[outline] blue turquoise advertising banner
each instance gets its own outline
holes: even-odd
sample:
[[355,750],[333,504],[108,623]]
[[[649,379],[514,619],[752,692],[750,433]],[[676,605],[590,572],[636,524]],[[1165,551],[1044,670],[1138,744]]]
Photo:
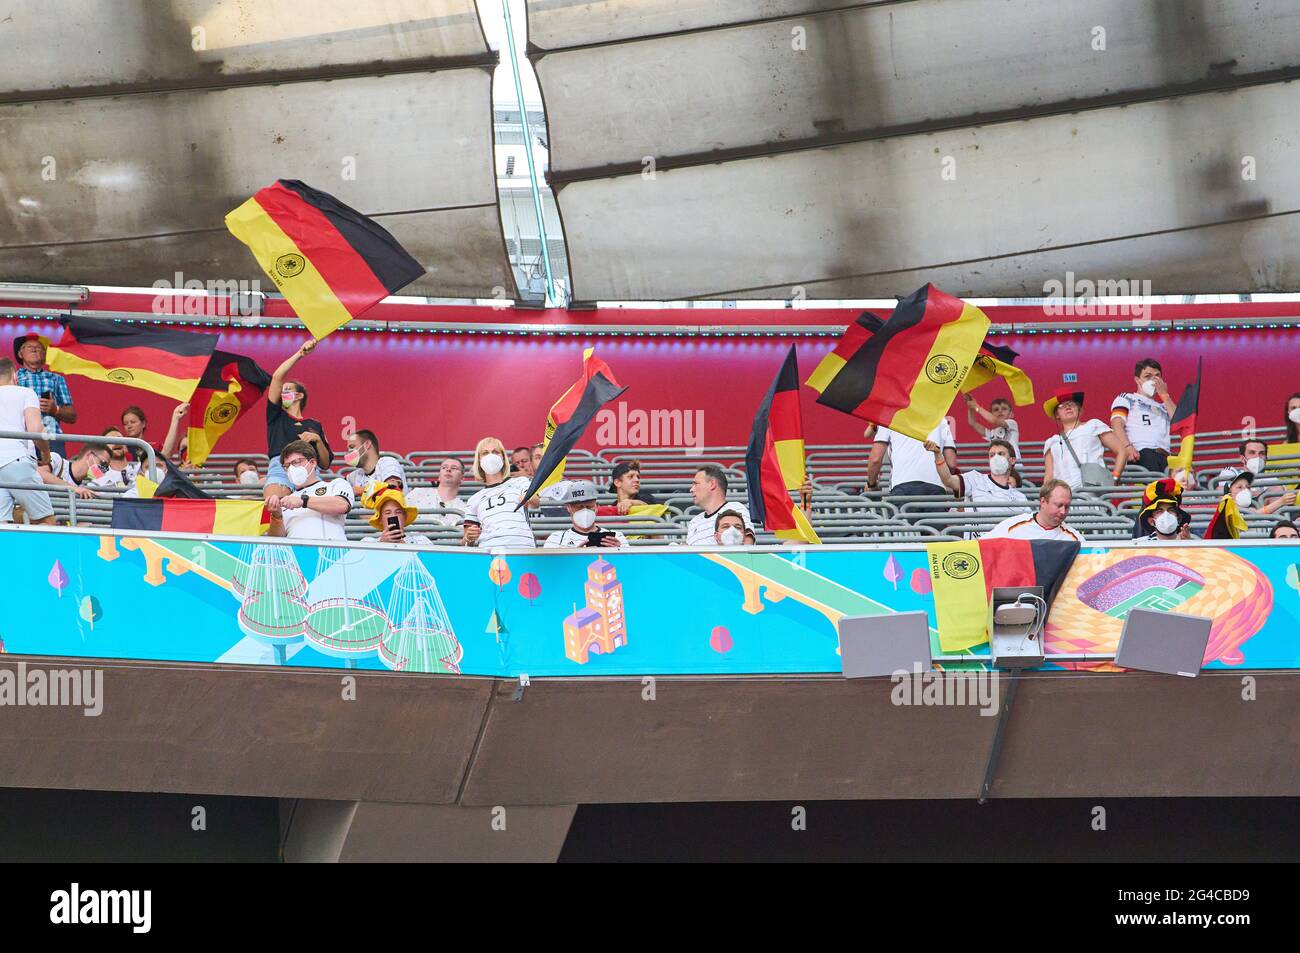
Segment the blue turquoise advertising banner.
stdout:
[[[935,655],[940,655],[924,547],[827,547],[720,550],[660,549],[494,553],[456,548],[427,549],[361,543],[335,547],[155,534],[12,528],[0,532],[11,598],[0,649],[11,654],[368,669],[512,677],[629,675],[839,673],[837,622],[842,616],[924,611],[929,614]],[[1300,667],[1300,547],[1273,544],[1087,547],[1078,556],[1052,607],[1044,639],[1051,667],[1113,672],[1113,662],[1078,657],[1114,655],[1127,609],[1141,606],[1213,618],[1206,667],[1285,669]],[[939,662],[944,668],[980,668],[987,645]]]

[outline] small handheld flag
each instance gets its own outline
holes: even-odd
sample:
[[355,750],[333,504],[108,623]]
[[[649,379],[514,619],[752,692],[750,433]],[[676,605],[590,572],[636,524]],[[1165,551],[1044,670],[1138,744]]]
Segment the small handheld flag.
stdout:
[[583,353],[583,374],[552,406],[547,419],[542,458],[537,467],[531,483],[519,506],[521,507],[540,490],[557,482],[563,477],[565,459],[601,407],[625,392],[626,388],[619,385],[607,365],[601,360],[594,357],[594,348],[586,348]]
[[425,270],[382,226],[336,199],[297,180],[280,180],[259,192],[225,217],[228,231],[247,246],[265,272],[272,279],[317,341],[423,275]]
[[799,383],[795,348],[791,346],[780,369],[757,411],[746,456],[746,469],[748,506],[752,519],[773,531],[778,538],[821,543],[803,510],[793,504],[789,491],[801,489],[806,479],[805,455],[799,400]]
[[891,316],[875,334],[860,317],[829,356],[819,366],[807,383],[822,393],[817,402],[922,440],[938,426],[971,370],[991,322],[981,310],[928,284],[900,302]]
[[61,340],[47,349],[47,360],[52,371],[138,388],[182,401],[188,400],[199,382],[218,341],[218,335],[139,325],[118,324],[108,319],[68,317],[63,319],[64,331]]
[[1199,357],[1195,382],[1186,387],[1178,401],[1170,425],[1170,433],[1181,437],[1178,454],[1169,457],[1167,463],[1171,472],[1181,469],[1191,470],[1196,430],[1202,372],[1202,361]]

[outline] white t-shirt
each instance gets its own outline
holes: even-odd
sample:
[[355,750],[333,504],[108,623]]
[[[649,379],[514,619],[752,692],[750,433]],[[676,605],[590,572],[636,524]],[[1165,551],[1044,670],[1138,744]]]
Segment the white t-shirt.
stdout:
[[[944,485],[938,474],[933,454],[925,449],[923,442],[881,426],[877,430],[874,442],[888,444],[891,465],[889,489],[911,482],[923,482],[940,487]],[[955,447],[955,441],[946,420],[928,435],[928,440],[943,448]]]
[[[25,409],[29,408],[39,410],[39,401],[33,389],[13,384],[0,386],[0,430],[27,432]],[[0,466],[4,466],[17,460],[35,458],[35,450],[32,441],[7,438],[0,438]]]
[[[282,511],[286,537],[290,538],[346,540],[345,530],[347,511],[336,515],[322,513],[304,506]],[[320,480],[295,491],[292,495],[299,496],[306,494],[310,497],[339,496],[348,501],[349,509],[356,504],[352,488],[346,480],[341,478],[333,478],[328,481]]]
[[[1006,502],[1014,505],[1017,510],[1031,510],[1028,500],[1021,490],[1013,486],[1001,487],[987,474],[977,471],[965,471],[958,475],[962,485],[964,499],[974,503],[997,502]],[[985,513],[992,512],[988,510],[980,510]],[[1004,512],[1013,512],[1011,508]]]
[[[1104,463],[1105,449],[1099,438],[1112,431],[1102,420],[1094,418],[1081,423],[1069,433],[1070,444],[1081,463]],[[1058,434],[1047,439],[1044,444],[1044,456],[1051,455],[1053,462],[1053,478],[1064,480],[1075,490],[1082,485],[1081,471],[1062,441],[1062,436]]]
[[983,538],[1010,538],[1034,540],[1055,540],[1085,542],[1083,537],[1064,523],[1052,530],[1047,529],[1037,522],[1034,514],[1015,514],[1002,521],[985,534]]
[[734,512],[743,519],[745,530],[750,533],[755,533],[754,527],[747,506],[741,502],[727,501],[711,513],[698,513],[688,522],[686,544],[690,546],[709,546],[718,545],[715,535],[717,517],[724,511]]
[[435,521],[447,527],[457,528],[462,525],[466,510],[466,502],[456,497],[444,503],[439,496],[436,487],[422,487],[410,490],[405,496],[407,503],[421,511],[422,518]]
[[994,439],[1001,439],[1010,443],[1014,450],[1015,458],[1020,459],[1019,437],[1020,433],[1017,420],[1009,419],[1004,423],[995,427],[985,427],[986,437],[990,442]]
[[480,523],[482,531],[476,545],[480,548],[509,546],[513,547],[536,548],[536,542],[524,509],[515,509],[521,502],[531,482],[531,477],[516,477],[491,487],[485,487],[474,494],[466,501],[464,519]]
[[[545,548],[568,548],[585,547],[588,543],[588,539],[585,533],[580,533],[572,528],[551,533],[547,538],[544,544]],[[619,547],[627,547],[629,544],[624,534],[616,530],[612,531],[604,530],[602,532],[613,532]]]
[[1112,404],[1112,419],[1117,416],[1124,419],[1129,442],[1138,450],[1151,449],[1170,450],[1171,441],[1170,434],[1171,417],[1161,402],[1139,393],[1125,393],[1116,397]]
[[378,459],[373,473],[368,474],[358,466],[347,473],[346,478],[357,494],[363,493],[368,485],[373,482],[386,482],[389,478],[396,477],[400,482],[404,494],[407,486],[403,467],[395,458],[381,455]]
[[[49,467],[53,476],[73,485],[81,484],[74,476],[71,469],[71,462],[56,452],[51,451]],[[88,470],[86,475],[90,476]]]

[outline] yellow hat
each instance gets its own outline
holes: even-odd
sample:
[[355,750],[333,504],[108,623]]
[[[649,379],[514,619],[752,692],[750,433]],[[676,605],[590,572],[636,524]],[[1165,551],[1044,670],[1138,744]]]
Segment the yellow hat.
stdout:
[[408,505],[401,490],[394,488],[388,487],[377,495],[367,497],[366,505],[371,506],[375,511],[374,515],[368,521],[372,527],[381,532],[385,529],[381,522],[380,512],[384,503],[391,500],[397,502],[402,508],[405,514],[407,524],[413,522],[418,516],[418,510],[414,507]]

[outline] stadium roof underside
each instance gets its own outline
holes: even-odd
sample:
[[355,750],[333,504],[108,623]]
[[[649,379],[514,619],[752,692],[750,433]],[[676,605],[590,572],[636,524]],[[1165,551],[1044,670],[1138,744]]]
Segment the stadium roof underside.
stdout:
[[714,298],[862,298],[906,294],[927,281],[967,296],[1039,296],[1069,271],[1094,279],[1150,281],[1150,293],[1293,291],[1300,288],[1300,127],[1300,5],[1291,0],[908,0],[848,3],[831,0],[528,0],[530,49],[548,111],[552,178],[565,228],[574,297],[579,300]]
[[188,281],[265,279],[252,257],[224,228],[223,215],[278,178],[299,178],[379,220],[429,271],[409,292],[452,298],[515,294],[501,230],[493,158],[491,82],[497,55],[489,50],[472,0],[342,0],[230,2],[207,0],[119,0],[107,4],[68,0],[11,0],[0,26],[0,203],[0,280],[150,286],[181,271]]

